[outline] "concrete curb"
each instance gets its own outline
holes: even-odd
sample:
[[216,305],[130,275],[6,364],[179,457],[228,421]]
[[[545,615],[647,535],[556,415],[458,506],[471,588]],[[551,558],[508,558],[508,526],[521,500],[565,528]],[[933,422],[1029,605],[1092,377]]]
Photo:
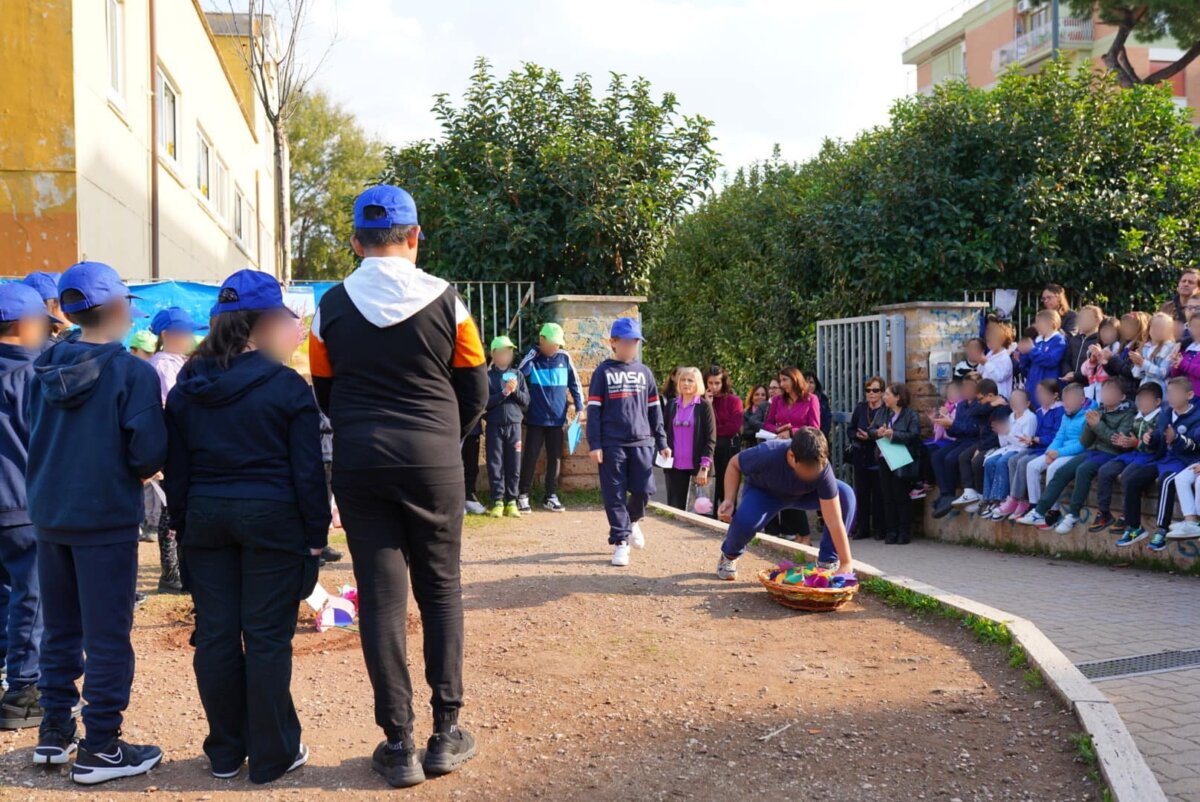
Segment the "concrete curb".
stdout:
[[[957,611],[1006,625],[1014,640],[1025,652],[1029,661],[1037,668],[1058,696],[1069,705],[1083,729],[1091,738],[1101,772],[1116,802],[1168,802],[1166,797],[1115,708],[1104,695],[1031,621],[908,577],[891,575],[876,567],[855,561],[857,574],[879,579],[929,597]],[[673,508],[658,502],[651,502],[649,506],[657,512],[693,525],[724,534],[727,525],[706,517]],[[775,549],[802,553],[805,557],[815,559],[818,549],[760,533],[757,539]]]

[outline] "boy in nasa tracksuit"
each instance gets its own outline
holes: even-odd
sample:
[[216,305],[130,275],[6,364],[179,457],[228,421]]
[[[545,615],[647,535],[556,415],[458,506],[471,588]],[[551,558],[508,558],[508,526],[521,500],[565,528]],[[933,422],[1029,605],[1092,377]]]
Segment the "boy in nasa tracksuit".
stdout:
[[637,523],[644,517],[647,501],[655,491],[653,475],[655,450],[665,457],[670,457],[655,378],[636,356],[642,338],[639,321],[626,317],[615,320],[611,330],[611,341],[614,357],[601,363],[593,373],[588,397],[587,434],[591,457],[599,466],[600,486],[610,527],[609,542],[614,548],[612,562],[614,566],[629,566],[631,546],[644,548],[644,536]]

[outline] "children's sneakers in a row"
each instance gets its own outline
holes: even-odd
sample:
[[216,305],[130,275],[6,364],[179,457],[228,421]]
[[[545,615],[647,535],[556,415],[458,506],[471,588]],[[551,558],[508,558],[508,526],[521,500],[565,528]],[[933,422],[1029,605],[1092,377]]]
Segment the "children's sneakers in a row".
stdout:
[[[476,500],[470,500],[466,502],[466,514],[487,515],[494,518],[509,517],[519,517],[524,514],[532,514],[532,509],[528,495],[521,495],[514,501],[494,503],[490,510]],[[543,507],[547,510],[553,512],[565,512],[566,508],[555,494],[546,498]]]

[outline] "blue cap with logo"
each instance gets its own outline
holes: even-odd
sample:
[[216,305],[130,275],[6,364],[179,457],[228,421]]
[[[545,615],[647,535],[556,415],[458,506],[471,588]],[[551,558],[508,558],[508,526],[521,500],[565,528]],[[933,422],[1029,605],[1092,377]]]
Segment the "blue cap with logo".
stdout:
[[153,317],[149,326],[150,332],[155,335],[160,335],[164,332],[169,332],[193,334],[198,331],[206,330],[207,326],[198,325],[186,310],[179,307],[170,307],[157,312]]
[[23,282],[11,282],[0,285],[0,322],[8,322],[37,317],[47,317],[52,321],[58,323],[64,322],[47,312],[44,302],[38,291]]
[[615,319],[611,329],[611,337],[615,339],[624,339],[644,341],[641,328],[640,322],[634,318],[626,317]]
[[58,298],[58,284],[61,274],[37,271],[31,273],[24,277],[22,283],[38,291],[43,301]]
[[[68,313],[80,311],[105,304],[117,299],[133,299],[138,296],[133,296],[116,271],[108,265],[100,262],[85,261],[73,265],[64,272],[58,283],[58,294],[62,309]],[[72,303],[61,302],[63,294],[70,289],[82,293],[83,299]],[[146,317],[145,313],[130,304],[131,316],[136,317]]]
[[279,309],[285,310],[294,317],[298,317],[284,302],[280,283],[273,275],[253,269],[243,269],[232,274],[222,283],[218,295],[218,301],[212,308],[210,314],[215,315],[236,311],[265,311]]
[[[379,185],[370,188],[359,194],[354,203],[354,227],[362,229],[383,229],[399,226],[419,225],[417,209],[414,199],[408,192],[399,187],[388,185]],[[365,208],[373,206],[381,207],[385,214],[377,219],[365,219]],[[425,239],[422,232],[420,239]]]

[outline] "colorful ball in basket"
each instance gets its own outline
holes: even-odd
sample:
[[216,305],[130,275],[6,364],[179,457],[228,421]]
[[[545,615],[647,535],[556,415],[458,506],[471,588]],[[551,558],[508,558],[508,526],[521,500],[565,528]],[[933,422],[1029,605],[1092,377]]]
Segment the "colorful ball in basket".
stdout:
[[694,512],[701,515],[710,515],[713,510],[713,503],[707,496],[699,496],[694,503]]

